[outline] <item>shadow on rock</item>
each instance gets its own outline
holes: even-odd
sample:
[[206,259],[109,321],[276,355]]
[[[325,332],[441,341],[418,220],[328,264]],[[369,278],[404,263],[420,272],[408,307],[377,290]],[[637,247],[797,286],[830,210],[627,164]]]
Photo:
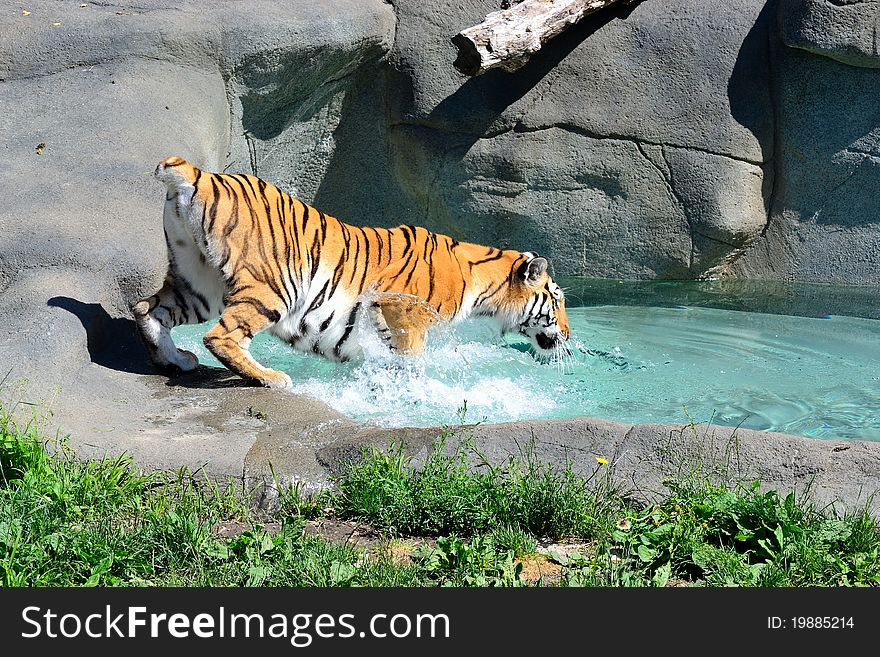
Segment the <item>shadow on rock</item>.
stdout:
[[491,70],[481,75],[469,78],[454,92],[439,103],[431,112],[427,118],[428,125],[443,127],[454,126],[461,121],[461,117],[467,117],[467,132],[471,134],[474,142],[481,137],[505,109],[528,93],[552,70],[584,41],[601,28],[613,20],[625,20],[642,1],[637,0],[627,5],[616,5],[587,17],[547,43],[521,68],[511,73],[498,69]]
[[175,368],[165,372],[151,363],[147,351],[142,342],[133,319],[111,317],[99,303],[86,303],[67,297],[58,296],[48,300],[47,306],[64,309],[77,317],[86,331],[88,352],[92,362],[103,367],[127,373],[147,375],[168,374],[166,385],[171,387],[200,388],[221,388],[250,387],[256,384],[243,379],[226,369],[201,365],[191,372],[181,372]]
[[77,317],[86,331],[87,347],[91,361],[98,365],[119,371],[136,374],[154,374],[158,371],[151,364],[146,350],[141,342],[133,319],[111,317],[100,303],[85,303],[69,297],[57,296],[47,300],[47,306],[64,309]]
[[235,388],[244,387],[256,387],[260,384],[244,379],[224,368],[220,368],[200,365],[196,369],[189,372],[180,372],[170,375],[166,383],[168,387],[180,387],[200,389]]
[[727,92],[731,114],[735,120],[753,134],[761,146],[764,163],[773,158],[775,122],[772,95],[772,80],[771,59],[777,56],[776,45],[779,37],[775,36],[777,0],[770,0],[760,12],[754,24],[741,44],[727,87]]

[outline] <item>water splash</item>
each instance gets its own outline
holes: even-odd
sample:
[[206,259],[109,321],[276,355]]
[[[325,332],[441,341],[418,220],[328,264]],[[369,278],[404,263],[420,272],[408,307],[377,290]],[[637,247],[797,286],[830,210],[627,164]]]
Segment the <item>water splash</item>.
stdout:
[[[552,413],[557,406],[555,395],[541,389],[533,374],[541,365],[524,349],[512,349],[484,324],[473,322],[464,327],[438,326],[430,331],[424,352],[416,356],[403,356],[392,352],[367,323],[360,325],[364,358],[360,363],[337,365],[331,377],[319,376],[295,383],[292,391],[318,398],[342,413],[383,426],[427,426],[458,423],[463,419],[467,422],[516,420]],[[483,339],[475,340],[475,333]]]

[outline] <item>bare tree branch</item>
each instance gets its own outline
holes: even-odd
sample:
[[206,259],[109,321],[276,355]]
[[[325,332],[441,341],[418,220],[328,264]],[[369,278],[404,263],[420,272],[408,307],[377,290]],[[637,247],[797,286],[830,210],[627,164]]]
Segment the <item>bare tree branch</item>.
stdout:
[[518,4],[488,14],[482,23],[464,30],[451,39],[458,51],[454,66],[462,73],[473,76],[479,75],[493,68],[500,68],[510,72],[522,67],[546,42],[586,16],[613,4],[630,4],[636,0],[524,0]]

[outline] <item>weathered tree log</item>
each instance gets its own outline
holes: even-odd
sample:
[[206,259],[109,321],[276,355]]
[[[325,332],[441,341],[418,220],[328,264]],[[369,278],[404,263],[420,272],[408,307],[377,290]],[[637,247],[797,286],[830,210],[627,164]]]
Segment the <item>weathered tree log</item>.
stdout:
[[521,67],[548,41],[586,16],[615,3],[630,4],[636,0],[524,0],[514,6],[488,14],[482,23],[465,29],[451,39],[459,51],[453,65],[461,72],[475,77],[495,67],[511,72]]

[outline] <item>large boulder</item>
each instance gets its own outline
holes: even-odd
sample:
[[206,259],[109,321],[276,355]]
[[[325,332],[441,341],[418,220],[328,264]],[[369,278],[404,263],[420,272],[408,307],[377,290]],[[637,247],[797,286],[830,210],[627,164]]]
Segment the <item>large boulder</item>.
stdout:
[[880,0],[781,0],[780,24],[782,39],[786,46],[825,56],[853,66],[880,67],[880,56],[878,52],[878,28],[880,24]]
[[473,1],[455,12],[442,3],[393,0],[399,17],[389,89],[392,153],[400,181],[418,207],[417,220],[464,238],[548,253],[558,273],[637,278],[693,278],[718,272],[760,234],[767,221],[766,198],[772,179],[774,119],[767,62],[768,32],[773,24],[762,0],[743,0],[707,6],[685,0],[650,2],[592,15],[544,47],[526,66],[513,74],[498,70],[467,79],[451,66],[455,51],[448,38],[498,7],[494,0]]

